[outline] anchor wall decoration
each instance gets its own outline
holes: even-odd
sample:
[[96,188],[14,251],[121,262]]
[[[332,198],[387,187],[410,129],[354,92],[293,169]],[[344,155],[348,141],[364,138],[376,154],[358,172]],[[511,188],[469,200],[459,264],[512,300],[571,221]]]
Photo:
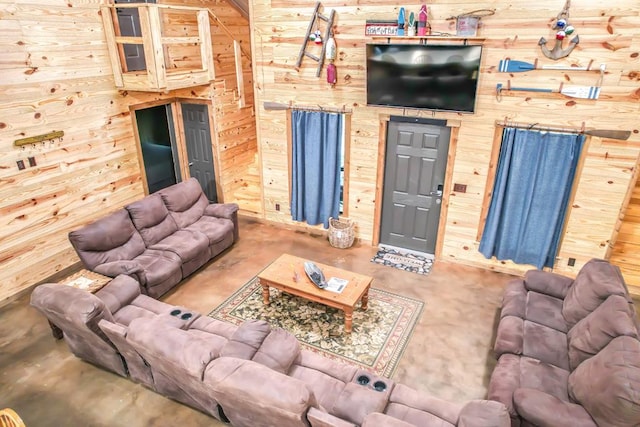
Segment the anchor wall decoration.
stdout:
[[555,43],[552,49],[547,48],[547,41],[543,36],[539,41],[542,52],[546,57],[553,60],[557,60],[568,56],[574,49],[579,42],[579,37],[576,35],[570,42],[568,48],[563,48],[563,42],[566,36],[570,35],[576,30],[573,26],[569,24],[568,20],[569,16],[570,0],[566,0],[564,8],[557,16],[553,29],[557,30],[555,38]]

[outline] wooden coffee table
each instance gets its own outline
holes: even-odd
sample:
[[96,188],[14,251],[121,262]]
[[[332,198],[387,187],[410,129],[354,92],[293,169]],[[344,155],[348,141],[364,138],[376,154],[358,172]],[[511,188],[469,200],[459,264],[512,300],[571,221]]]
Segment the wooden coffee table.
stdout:
[[319,263],[314,262],[322,271],[327,281],[332,277],[349,280],[342,293],[338,293],[319,288],[309,279],[304,270],[304,262],[309,260],[287,254],[283,254],[257,275],[262,289],[264,305],[270,303],[269,287],[273,287],[289,294],[301,297],[311,301],[342,310],[344,314],[345,321],[344,325],[346,333],[352,333],[352,314],[357,302],[361,300],[361,308],[366,311],[368,307],[368,294],[373,278]]

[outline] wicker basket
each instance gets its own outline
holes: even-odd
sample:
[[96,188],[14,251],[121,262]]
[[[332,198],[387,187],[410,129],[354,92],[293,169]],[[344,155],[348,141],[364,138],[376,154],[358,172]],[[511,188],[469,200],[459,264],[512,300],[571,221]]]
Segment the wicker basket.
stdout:
[[329,229],[328,236],[330,244],[334,247],[343,249],[351,247],[354,241],[355,236],[354,227],[354,222],[348,218],[344,217],[339,219],[329,218]]

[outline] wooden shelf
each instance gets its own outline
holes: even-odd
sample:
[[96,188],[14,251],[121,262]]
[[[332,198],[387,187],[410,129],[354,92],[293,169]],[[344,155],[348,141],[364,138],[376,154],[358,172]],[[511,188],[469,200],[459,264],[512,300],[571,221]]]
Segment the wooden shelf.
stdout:
[[392,39],[393,41],[404,40],[419,41],[425,45],[429,40],[446,41],[462,41],[466,44],[471,41],[476,42],[483,42],[487,39],[485,37],[469,36],[460,36],[454,35],[450,36],[438,35],[428,35],[424,36],[372,36],[371,39],[379,39],[388,40],[390,43]]

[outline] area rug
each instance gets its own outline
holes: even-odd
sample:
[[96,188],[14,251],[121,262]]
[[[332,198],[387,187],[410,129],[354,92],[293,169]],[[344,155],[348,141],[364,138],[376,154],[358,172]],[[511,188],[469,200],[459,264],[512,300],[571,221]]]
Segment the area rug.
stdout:
[[381,247],[371,261],[375,263],[393,267],[402,270],[425,275],[429,274],[433,265],[433,259],[423,256],[411,253],[405,253],[383,247]]
[[364,311],[357,306],[353,314],[353,329],[351,334],[344,333],[344,315],[342,311],[287,294],[275,289],[270,289],[270,305],[263,305],[262,289],[255,277],[209,314],[210,317],[226,321],[237,325],[248,319],[262,319],[267,321],[273,326],[281,327],[296,336],[304,348],[367,370],[378,375],[392,376],[413,331],[415,324],[420,317],[424,305],[421,301],[373,288],[369,292],[368,310]]

